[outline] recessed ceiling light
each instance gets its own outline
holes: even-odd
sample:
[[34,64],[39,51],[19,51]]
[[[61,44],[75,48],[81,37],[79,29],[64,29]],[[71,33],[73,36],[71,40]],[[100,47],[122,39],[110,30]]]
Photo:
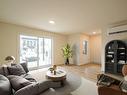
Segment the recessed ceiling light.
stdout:
[[51,24],[55,24],[55,21],[51,20],[48,22]]
[[96,32],[93,32],[93,34],[96,34]]

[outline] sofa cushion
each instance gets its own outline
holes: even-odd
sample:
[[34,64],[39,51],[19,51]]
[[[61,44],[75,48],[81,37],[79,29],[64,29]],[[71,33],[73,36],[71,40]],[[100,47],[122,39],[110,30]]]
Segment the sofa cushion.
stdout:
[[8,78],[2,75],[0,75],[0,95],[11,95],[11,86],[9,80],[7,79]]
[[27,74],[20,75],[22,76],[22,77],[30,81],[31,82],[38,82],[31,76],[33,75],[31,75],[27,73]]
[[13,75],[9,75],[8,77],[12,86],[12,88],[16,91],[30,84],[33,84],[31,82],[20,76]]
[[7,66],[5,66],[3,67],[4,71],[4,75],[7,76],[9,75],[9,70],[8,72]]
[[0,74],[3,75],[4,75],[4,69],[1,65],[0,70]]
[[16,64],[18,65],[10,66],[7,67],[10,75],[19,75],[19,76],[23,74],[26,74],[25,70],[23,68],[20,64]]
[[17,91],[16,91],[15,95],[39,95],[45,91],[50,88],[48,84],[50,84],[50,82],[48,81],[43,81],[39,83],[39,82],[34,83],[29,85],[22,88]]
[[[28,67],[26,62],[22,63],[19,64],[22,66],[26,73],[28,73],[29,72]],[[13,66],[18,65],[14,63],[12,64],[10,65]]]
[[39,95],[40,94],[39,90],[39,86],[38,83],[35,83],[31,84],[22,88],[15,92],[15,95]]
[[21,65],[24,69],[27,74],[29,72],[27,63],[23,62],[25,63],[20,63]]
[[7,67],[8,66],[1,66],[0,69],[0,74],[5,75],[3,76],[7,76],[9,73]]

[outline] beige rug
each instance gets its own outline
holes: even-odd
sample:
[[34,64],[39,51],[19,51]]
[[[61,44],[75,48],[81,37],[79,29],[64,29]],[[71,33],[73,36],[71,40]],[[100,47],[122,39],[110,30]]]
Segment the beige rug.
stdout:
[[92,81],[90,81],[82,77],[81,80],[81,84],[79,88],[72,92],[70,93],[73,95],[98,95],[96,83]]
[[[85,77],[81,77],[71,72],[68,72],[67,70],[67,78],[65,86],[60,88],[54,89],[55,90],[50,89],[42,94],[43,95],[98,95],[97,92],[97,87],[95,82],[89,80],[84,78]],[[36,70],[29,72],[36,80],[40,82],[41,81],[42,81],[46,80],[45,75],[48,69],[46,68],[47,69],[42,69]]]

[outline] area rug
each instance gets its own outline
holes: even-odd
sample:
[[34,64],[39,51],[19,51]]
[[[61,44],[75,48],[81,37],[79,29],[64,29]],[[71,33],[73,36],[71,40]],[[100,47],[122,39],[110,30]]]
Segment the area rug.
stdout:
[[[97,87],[95,82],[89,80],[79,76],[76,74],[69,71],[69,73],[66,69],[67,75],[67,80],[66,78],[65,85],[63,87],[52,89],[51,87],[50,89],[46,91],[42,94],[40,95],[98,95],[97,92]],[[45,74],[47,71],[47,69],[42,69],[38,70],[30,72],[33,76],[34,77],[35,77],[37,81],[44,81],[45,79]]]

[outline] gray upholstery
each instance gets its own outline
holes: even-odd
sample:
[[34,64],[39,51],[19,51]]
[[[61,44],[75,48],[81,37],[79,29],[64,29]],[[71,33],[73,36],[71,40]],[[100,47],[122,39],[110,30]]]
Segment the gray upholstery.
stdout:
[[24,69],[27,74],[29,71],[27,67],[27,63],[20,63],[21,65]]
[[40,94],[49,88],[47,82],[43,82],[39,83],[34,83],[23,88],[19,90],[14,94],[16,95],[39,95]]
[[5,76],[1,75],[0,76],[0,95],[10,95],[11,93],[11,86],[9,81]]
[[[27,66],[28,66],[26,62],[23,63],[20,63],[20,64],[23,68],[27,74],[29,71]],[[11,66],[14,66],[17,65],[16,63],[11,64]],[[18,65],[19,65],[19,64]]]
[[9,73],[7,67],[3,66],[1,66],[0,69],[0,74],[6,76],[8,76]]
[[[49,79],[48,79],[44,82],[47,82],[48,87],[51,88],[56,88],[61,87],[61,82],[59,81],[56,82]],[[41,81],[40,83],[42,83]]]
[[12,88],[16,91],[28,85],[33,84],[31,82],[20,76],[13,75],[9,75],[8,77],[12,86]]
[[0,68],[0,74],[3,75],[4,75],[4,70],[3,69],[5,68],[1,67]]
[[40,95],[41,94],[46,90],[50,88],[52,88],[61,87],[61,86],[60,82],[55,82],[51,81],[47,80],[49,81],[43,81],[39,83],[37,82],[24,87],[25,88],[22,88],[15,93],[15,95]]
[[[21,72],[17,71],[21,74],[17,74],[21,76],[20,77],[24,78],[30,81],[31,82],[33,83],[31,84],[30,84],[20,89],[13,93],[15,95],[40,95],[40,94],[42,95],[43,92],[49,88],[52,88],[61,87],[61,83],[59,82],[54,82],[50,80],[43,81],[39,83],[33,78],[32,77],[31,75],[25,72],[25,74],[23,73],[22,75]],[[6,78],[9,74],[10,76],[9,69],[8,71],[7,67],[2,67],[1,69],[0,67],[0,72],[2,75],[0,76],[0,95],[13,95],[9,93],[11,92],[9,91],[13,88],[10,89],[10,83],[8,79]],[[16,79],[14,83],[18,82],[17,81]],[[4,78],[2,80],[1,76]],[[13,71],[15,74],[16,68],[15,71]]]
[[27,74],[20,75],[22,76],[22,77],[30,81],[31,82],[36,82],[36,81],[31,75],[27,73]]
[[25,87],[18,90],[14,95],[38,95],[39,91],[38,93],[39,90],[38,83],[33,83],[33,84],[26,86]]
[[19,75],[26,74],[25,70],[23,68],[20,64],[16,64],[18,65],[10,66],[7,67],[10,75]]
[[[9,73],[8,67],[10,66],[5,67],[7,66],[0,66],[0,74],[4,75],[5,76],[11,75]],[[27,67],[27,63],[21,63],[21,67],[22,65],[21,69],[22,67],[25,72],[24,74],[28,73],[29,71]],[[18,64],[11,64],[12,66],[17,65],[20,65]],[[19,67],[20,66],[18,66],[18,67]]]
[[9,75],[9,71],[8,71],[7,67],[2,68],[4,69],[4,75],[7,76]]
[[48,81],[43,81],[39,83],[38,82],[39,90],[38,88],[39,92],[38,90],[39,94],[43,92],[49,88],[54,88],[61,87],[61,82],[54,82],[50,80],[46,80]]

